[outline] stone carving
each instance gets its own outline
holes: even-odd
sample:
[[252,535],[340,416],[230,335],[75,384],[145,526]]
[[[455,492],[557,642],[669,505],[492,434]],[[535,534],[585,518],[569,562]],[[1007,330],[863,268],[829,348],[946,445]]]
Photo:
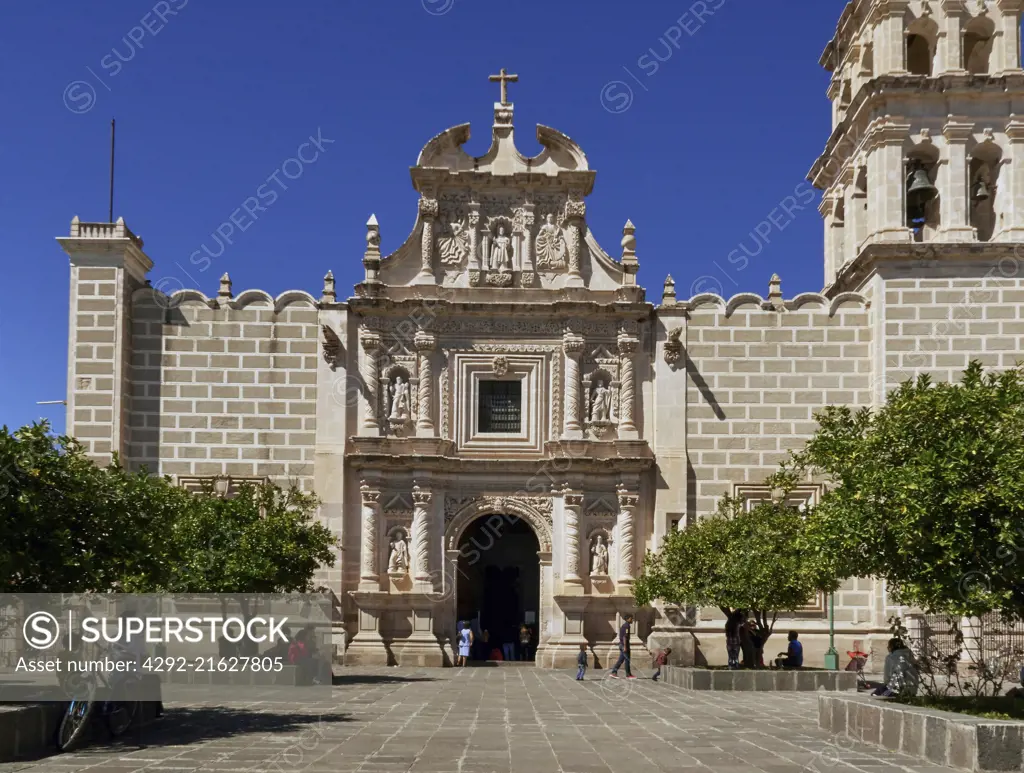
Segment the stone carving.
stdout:
[[361,558],[361,581],[368,583],[377,582],[377,521],[379,514],[381,492],[364,481],[360,486],[362,509],[362,535]]
[[409,569],[409,553],[407,541],[404,532],[398,531],[392,541],[388,566],[388,573],[393,575],[407,573]]
[[324,336],[322,343],[323,357],[330,367],[332,371],[335,370],[340,361],[342,346],[340,339],[330,326],[322,325]]
[[579,572],[580,546],[579,532],[580,524],[580,510],[584,500],[583,493],[575,493],[563,488],[565,538],[566,542],[566,582],[576,584],[580,582]]
[[444,506],[445,516],[446,541],[448,549],[457,549],[456,539],[463,529],[478,516],[490,513],[515,516],[526,520],[533,528],[540,544],[541,552],[549,552],[551,548],[552,514],[552,503],[549,496],[514,496],[510,497],[478,495],[458,498],[446,497]]
[[554,215],[549,213],[536,238],[535,245],[536,260],[534,265],[539,269],[561,269],[565,267],[567,250],[566,243],[561,230],[555,223]]
[[445,439],[450,439],[450,415],[449,411],[450,397],[450,379],[447,356],[445,356],[441,364],[440,383],[440,403],[441,425],[441,436]]
[[391,404],[388,418],[392,422],[406,423],[410,418],[410,404],[409,387],[408,383],[404,382],[401,376],[396,376],[395,383],[391,388],[392,396]]
[[609,557],[608,548],[604,541],[604,537],[599,534],[595,537],[596,541],[591,551],[592,558],[591,575],[607,576],[609,567]]
[[360,342],[365,354],[365,359],[363,365],[363,376],[367,391],[367,401],[364,422],[364,426],[368,428],[376,428],[378,424],[378,386],[379,370],[378,355],[381,343],[381,337],[375,333],[364,330],[360,334]]
[[611,391],[608,387],[607,382],[599,382],[594,389],[590,418],[592,422],[603,423],[611,421]]
[[637,495],[629,492],[624,485],[620,485],[617,490],[619,507],[618,524],[619,567],[619,582],[628,583],[633,582],[634,524],[635,512],[639,499]]
[[499,287],[506,287],[512,285],[512,273],[509,271],[500,271],[496,272],[487,273],[486,280],[488,284]]
[[681,340],[681,335],[683,331],[683,327],[676,327],[669,331],[667,339],[664,345],[664,359],[667,364],[674,365],[680,360],[683,347]]
[[506,233],[504,225],[499,225],[497,233],[494,238],[489,259],[489,269],[493,271],[503,272],[510,271],[512,267],[512,250],[511,239]]
[[429,561],[429,531],[428,522],[432,497],[432,492],[420,488],[414,484],[412,495],[414,502],[414,512],[412,526],[412,533],[413,549],[415,557],[415,581],[428,584],[431,580]]
[[[479,318],[466,318],[439,316],[432,321],[431,328],[435,333],[446,334],[463,334],[468,337],[482,337],[490,335],[505,336],[522,339],[527,336],[548,337],[561,322],[556,319],[548,318],[517,319],[513,317]],[[595,340],[614,340],[618,331],[614,324],[606,321],[589,319],[574,321],[573,330]],[[380,317],[375,316],[365,318],[364,325],[377,331],[393,331],[409,324],[405,318],[397,317]]]
[[439,256],[442,264],[456,266],[461,265],[470,252],[470,234],[465,230],[465,225],[460,219],[449,223],[449,235],[439,238],[438,245]]
[[507,358],[499,356],[493,360],[492,367],[494,375],[500,378],[508,372],[508,362]]

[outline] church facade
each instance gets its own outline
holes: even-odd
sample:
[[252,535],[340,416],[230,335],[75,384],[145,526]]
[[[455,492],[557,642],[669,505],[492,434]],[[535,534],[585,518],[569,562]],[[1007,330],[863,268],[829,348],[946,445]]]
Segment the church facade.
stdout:
[[[123,224],[72,222],[70,236],[58,238],[71,260],[67,428],[100,464],[112,455],[193,488],[211,479],[225,496],[241,482],[267,479],[317,492],[322,516],[339,539],[339,562],[320,579],[337,600],[336,644],[348,663],[438,665],[450,662],[457,621],[471,618],[497,642],[514,636],[521,622],[532,628],[538,666],[566,667],[586,643],[605,665],[624,614],[637,613],[636,648],[671,645],[681,661],[725,662],[721,615],[717,610],[635,609],[631,590],[646,551],[656,549],[665,534],[710,514],[723,494],[765,499],[764,478],[815,431],[814,412],[827,404],[878,405],[895,384],[922,373],[953,380],[973,357],[994,368],[1015,366],[1024,342],[1024,294],[1019,251],[1024,233],[1024,71],[1020,70],[1019,0],[950,3],[921,0],[856,0],[848,4],[821,61],[832,73],[833,131],[807,179],[823,191],[825,287],[787,299],[774,275],[765,294],[679,296],[669,277],[656,304],[637,282],[640,263],[634,226],[627,220],[620,245],[606,252],[588,229],[587,203],[596,175],[579,144],[553,128],[536,127],[542,153],[530,159],[517,152],[504,70],[489,151],[476,159],[462,151],[470,126],[449,128],[426,143],[410,173],[420,197],[413,232],[394,253],[382,256],[377,219],[367,222],[362,279],[346,301],[328,272],[321,293],[234,291],[227,274],[213,297],[192,289],[165,294],[141,241]],[[851,578],[835,596],[836,648],[884,649],[892,606],[883,581]],[[826,598],[781,617],[776,629],[800,631],[811,663],[829,646]],[[794,506],[814,502],[822,487],[812,480],[795,492]]]

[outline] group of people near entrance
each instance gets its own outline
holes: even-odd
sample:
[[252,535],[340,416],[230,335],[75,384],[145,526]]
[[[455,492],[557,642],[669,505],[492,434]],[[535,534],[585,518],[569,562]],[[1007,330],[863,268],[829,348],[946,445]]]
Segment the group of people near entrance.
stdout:
[[456,646],[455,666],[465,666],[468,660],[512,661],[514,660],[527,661],[533,658],[533,635],[532,628],[524,622],[514,631],[508,631],[499,639],[493,638],[487,629],[477,632],[471,621],[459,621]]
[[[748,668],[765,668],[763,651],[765,638],[760,633],[755,619],[749,618],[744,610],[734,610],[727,616],[725,628],[728,665],[729,669]],[[774,661],[774,668],[798,669],[803,667],[803,646],[796,631],[790,631],[787,636],[788,642],[787,650],[778,654]]]

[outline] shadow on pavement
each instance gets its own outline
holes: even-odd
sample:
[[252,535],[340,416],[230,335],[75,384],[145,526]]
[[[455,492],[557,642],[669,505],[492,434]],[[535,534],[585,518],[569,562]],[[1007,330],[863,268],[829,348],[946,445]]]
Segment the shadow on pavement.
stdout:
[[253,734],[300,732],[302,738],[324,733],[325,725],[353,721],[348,715],[337,713],[299,713],[256,711],[225,707],[169,707],[162,718],[153,723],[132,731],[122,738],[110,743],[93,743],[79,753],[108,753],[114,749],[122,751],[135,748],[190,744]]
[[395,684],[413,682],[419,682],[436,681],[433,677],[412,675],[408,676],[402,676],[386,674],[335,674],[332,678],[332,686],[340,686],[358,684]]

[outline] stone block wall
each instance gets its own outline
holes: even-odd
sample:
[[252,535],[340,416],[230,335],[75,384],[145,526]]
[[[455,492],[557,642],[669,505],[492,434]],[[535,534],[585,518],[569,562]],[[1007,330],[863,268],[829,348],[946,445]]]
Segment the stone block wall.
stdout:
[[864,298],[850,294],[835,302],[813,294],[786,302],[782,310],[764,309],[764,300],[752,295],[748,301],[733,299],[734,309],[716,296],[694,299],[685,328],[687,413],[687,449],[691,469],[687,513],[688,521],[712,513],[723,495],[734,492],[737,484],[760,484],[795,449],[801,447],[816,429],[814,413],[827,405],[870,405],[871,365],[869,346],[871,334]]
[[147,288],[134,296],[131,360],[132,406],[130,423],[132,431],[127,457],[131,465],[170,475],[192,477],[229,476],[243,478],[269,478],[280,484],[295,483],[305,490],[312,490],[316,425],[318,342],[318,312],[312,298],[302,292],[278,303],[262,293],[249,292],[235,300],[211,302],[194,292],[169,298]]
[[875,296],[872,312],[876,324],[883,328],[883,350],[880,354],[884,368],[884,389],[888,391],[910,378],[926,373],[935,381],[956,381],[971,359],[977,359],[987,368],[1009,368],[1024,360],[1024,269],[1017,258],[1006,258],[997,262],[929,265],[900,264],[888,266],[872,280],[871,294]]

